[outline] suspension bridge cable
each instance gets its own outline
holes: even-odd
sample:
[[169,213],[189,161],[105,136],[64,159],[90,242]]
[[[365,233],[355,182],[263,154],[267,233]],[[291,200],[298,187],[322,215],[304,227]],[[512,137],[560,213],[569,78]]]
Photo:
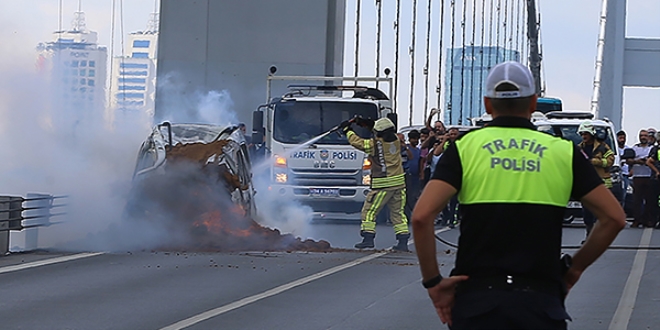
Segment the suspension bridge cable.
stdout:
[[[362,1],[358,0],[356,2],[357,9],[356,7],[356,26],[355,43],[355,47],[354,70],[354,77],[356,78],[358,77],[359,71],[359,55],[360,33],[360,18],[361,6],[361,2]],[[355,85],[357,85],[357,79],[355,81]]]
[[431,20],[432,0],[428,0],[427,17],[427,24],[426,47],[426,56],[424,70],[423,72],[425,76],[424,104],[424,120],[426,120],[428,113],[429,84],[429,79],[430,77],[429,73],[430,61],[430,48],[431,26]]
[[477,0],[473,0],[472,9],[472,29],[471,52],[471,56],[470,61],[471,65],[470,74],[470,80],[469,103],[469,113],[474,116],[474,111],[473,107],[474,103],[474,92],[475,88],[474,81],[475,59],[475,51],[476,29],[476,12]]
[[597,52],[595,64],[595,69],[593,87],[593,91],[590,109],[592,113],[597,114],[599,109],[598,104],[600,96],[601,76],[603,59],[603,55],[605,39],[605,29],[607,14],[607,8],[608,0],[603,0],[602,4],[600,17],[599,22],[600,28],[597,46]]
[[415,71],[415,56],[416,34],[416,27],[417,5],[417,0],[413,0],[412,26],[412,43],[409,49],[409,54],[411,57],[410,85],[409,111],[409,125],[412,126],[413,116],[414,91],[414,87],[415,79],[414,81]]
[[489,57],[488,61],[489,63],[489,67],[492,60],[493,40],[493,25],[495,21],[494,18],[494,0],[490,0],[489,3],[490,4],[489,9],[489,15],[490,13],[489,22],[489,42],[488,40],[489,49],[488,53]]
[[463,120],[464,106],[464,102],[465,84],[464,80],[465,76],[465,60],[466,36],[466,30],[467,8],[467,0],[463,0],[462,5],[462,11],[463,11],[461,24],[462,34],[461,62],[461,82],[460,107],[458,125],[462,125]]
[[[121,70],[124,65],[125,52],[124,41],[124,23],[123,0],[119,0],[120,31],[121,37],[120,35],[121,55],[120,77],[122,81],[125,81],[125,70]],[[124,91],[121,93],[122,97],[122,105],[126,105],[126,92]]]
[[[484,62],[484,50],[485,28],[485,14],[486,0],[482,0],[481,25],[481,36],[480,41],[481,39],[480,51],[479,74],[479,91],[478,95],[480,98],[483,94]],[[483,113],[482,106],[481,102],[478,102],[479,114]]]
[[394,107],[396,113],[397,111],[398,92],[399,74],[398,76],[399,70],[399,60],[400,30],[399,25],[400,27],[400,16],[401,0],[397,0],[396,5],[396,18],[394,24],[394,29],[396,30],[395,41],[395,68],[394,77],[395,75],[394,82]]
[[[530,46],[529,42],[529,31],[527,22],[529,21],[528,12],[526,8],[523,11],[523,24],[524,28],[523,45],[523,51],[525,62],[525,66],[529,66],[529,55],[530,57],[529,50]],[[530,0],[524,0],[526,3],[532,0]]]
[[505,0],[504,7],[503,31],[503,61],[507,61],[507,50],[506,52],[507,45],[508,17],[508,6],[509,0]]
[[525,58],[527,57],[525,51],[526,41],[525,43],[526,37],[526,3],[527,0],[521,0],[522,4],[521,13],[520,12],[521,26],[520,46],[521,56],[521,63],[525,64]]
[[521,0],[517,0],[516,3],[517,3],[516,18],[517,21],[516,26],[515,46],[515,50],[518,51],[519,55],[519,61],[523,62],[521,57],[520,59],[520,54],[521,54],[519,38],[520,38],[520,21],[521,11],[520,13],[521,8],[520,3],[521,5]]
[[62,10],[63,3],[62,5],[62,0],[59,0],[58,7],[58,42],[60,38],[61,40],[62,26],[62,22],[63,16]]
[[[443,54],[444,48],[443,50],[444,22],[444,0],[440,0],[440,16],[439,39],[439,49],[438,72],[438,84],[436,89],[437,95],[437,109],[442,110],[441,104],[442,100],[441,98],[442,86],[442,62]],[[440,116],[440,114],[437,115]]]
[[[514,17],[515,9],[515,4],[518,0],[511,0],[510,9],[509,13],[510,13],[509,25],[510,29],[509,38],[508,36],[509,49],[512,50],[514,49],[514,45],[513,41],[515,16]],[[513,56],[514,54],[515,53],[511,52],[510,56]],[[512,58],[510,58],[510,60],[515,60]]]
[[[113,81],[112,76],[113,78],[114,66],[112,64],[112,60],[114,57],[114,52],[115,32],[116,10],[116,0],[112,0],[111,21],[111,37],[110,56],[111,60],[110,71],[110,76],[111,78],[109,84],[109,90],[112,91]],[[112,93],[108,93],[108,105],[112,105]]]
[[539,41],[540,46],[539,50],[541,70],[542,74],[541,75],[541,93],[540,97],[544,97],[546,88],[545,69],[543,58],[543,36],[541,26],[541,0],[537,0],[538,16],[538,21]]
[[[381,55],[380,57],[381,49],[381,34],[382,12],[382,0],[376,0],[377,12],[377,29],[376,52],[376,78],[380,77],[380,65]],[[379,89],[379,82],[377,79],[375,85]]]
[[449,117],[448,115],[449,122],[451,125],[453,117],[453,113],[454,89],[453,82],[454,84],[454,63],[455,55],[454,57],[455,49],[455,0],[451,0],[451,24],[452,28],[451,31],[450,66],[450,82],[449,86],[450,92],[448,108]]
[[124,19],[123,4],[123,0],[119,0],[119,5],[120,29],[120,38],[121,52],[122,60],[125,56],[124,35]]
[[496,58],[496,63],[500,63],[500,48],[499,50],[500,44],[500,36],[501,16],[501,0],[498,0],[497,9],[497,14],[496,35],[496,43],[497,47]]

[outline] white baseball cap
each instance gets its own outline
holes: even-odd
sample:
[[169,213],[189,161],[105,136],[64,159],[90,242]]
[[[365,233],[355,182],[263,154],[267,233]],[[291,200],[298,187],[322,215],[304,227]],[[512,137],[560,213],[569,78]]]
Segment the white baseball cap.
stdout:
[[[508,98],[522,98],[531,96],[536,94],[534,80],[531,72],[528,68],[517,62],[513,61],[509,61],[498,64],[491,69],[486,80],[486,91],[485,96],[489,98],[499,99]],[[508,91],[495,91],[503,83],[507,83],[517,87],[518,90]]]

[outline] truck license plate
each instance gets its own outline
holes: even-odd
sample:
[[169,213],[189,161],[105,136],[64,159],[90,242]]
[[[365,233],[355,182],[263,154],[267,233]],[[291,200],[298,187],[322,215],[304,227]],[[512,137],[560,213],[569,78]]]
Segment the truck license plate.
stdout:
[[572,209],[582,208],[581,202],[577,201],[569,201],[568,206],[568,208],[574,208]]
[[329,188],[310,188],[310,195],[313,197],[335,197],[339,196],[339,189]]

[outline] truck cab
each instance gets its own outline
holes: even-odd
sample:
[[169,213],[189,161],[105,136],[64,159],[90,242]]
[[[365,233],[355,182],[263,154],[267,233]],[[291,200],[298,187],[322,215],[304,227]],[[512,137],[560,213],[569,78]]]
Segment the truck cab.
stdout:
[[[345,120],[349,120],[357,116],[374,120],[385,117],[396,120],[390,100],[382,91],[374,88],[357,86],[337,86],[289,85],[289,92],[281,97],[271,99],[254,113],[253,122],[254,135],[252,141],[264,141],[258,148],[263,151],[263,159],[260,164],[255,166],[256,175],[266,176],[269,183],[269,190],[280,198],[297,201],[312,208],[316,219],[359,220],[363,202],[370,189],[370,165],[366,154],[350,146],[345,135],[334,132],[326,134]],[[353,129],[361,138],[371,138],[371,132],[367,129],[353,124]]]

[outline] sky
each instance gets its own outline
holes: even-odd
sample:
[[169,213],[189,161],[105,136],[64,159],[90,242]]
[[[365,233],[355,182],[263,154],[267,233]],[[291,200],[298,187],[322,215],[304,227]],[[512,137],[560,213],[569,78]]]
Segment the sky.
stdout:
[[[593,91],[593,82],[601,5],[602,0],[540,0],[540,10],[542,14],[542,39],[545,83],[547,95],[561,98],[567,110],[588,110]],[[37,43],[52,40],[52,33],[60,26],[58,3],[62,3],[62,27],[69,28],[79,0],[1,0],[0,5],[0,35],[3,41],[0,45],[0,71],[19,68],[32,69],[36,53],[34,49]],[[98,32],[100,45],[113,46],[115,56],[121,53],[121,39],[128,33],[145,29],[150,13],[154,12],[158,4],[156,0],[82,0],[82,9],[85,13],[88,29]],[[652,104],[660,104],[660,93],[657,89],[629,88],[624,93],[624,128],[630,132],[649,125],[660,127],[660,112],[650,108]],[[407,119],[409,110],[410,72],[410,57],[408,51],[411,41],[412,0],[402,0],[401,27],[398,105],[400,116]],[[660,37],[660,21],[656,19],[660,13],[660,2],[653,0],[628,0],[627,36]],[[422,122],[424,108],[424,80],[422,72],[425,60],[426,18],[428,0],[418,0],[417,25],[416,66],[415,93],[413,99],[413,123]],[[361,21],[360,75],[373,75],[375,71],[376,2],[363,0]],[[381,68],[390,67],[394,71],[394,57],[395,49],[393,24],[395,17],[396,0],[383,0]],[[432,0],[431,60],[428,107],[437,105],[435,89],[437,85],[438,59],[439,1]],[[345,73],[352,75],[354,64],[355,22],[356,0],[346,0],[345,58]],[[449,8],[445,8],[444,49],[449,45]],[[112,12],[113,2],[116,9],[114,34],[112,28]],[[461,16],[460,4],[464,1],[457,0],[457,19]],[[466,0],[468,7],[475,1],[479,9],[481,0]],[[460,32],[455,43],[460,46]],[[515,0],[499,0],[504,3]],[[123,10],[120,16],[120,4]]]

